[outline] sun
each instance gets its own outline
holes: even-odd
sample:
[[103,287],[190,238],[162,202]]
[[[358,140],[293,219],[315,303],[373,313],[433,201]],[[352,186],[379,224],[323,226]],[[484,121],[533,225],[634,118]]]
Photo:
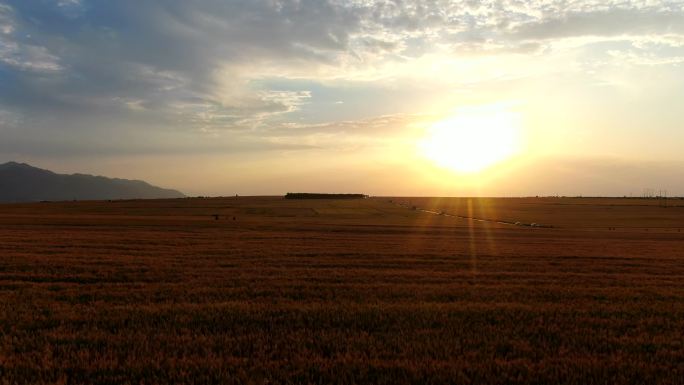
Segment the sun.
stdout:
[[418,144],[421,154],[437,165],[461,173],[476,173],[509,159],[519,151],[520,133],[520,118],[518,114],[504,107],[496,105],[491,106],[462,109],[446,119],[436,122],[429,127],[424,138]]

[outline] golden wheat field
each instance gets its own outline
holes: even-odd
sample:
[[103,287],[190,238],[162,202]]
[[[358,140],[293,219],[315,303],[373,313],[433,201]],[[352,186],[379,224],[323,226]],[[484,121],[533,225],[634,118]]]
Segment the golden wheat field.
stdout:
[[0,205],[0,384],[155,384],[160,383],[297,384],[684,384],[684,232],[684,201],[670,201],[666,209],[656,200],[579,198],[476,199],[459,198],[374,198],[355,200],[285,200],[281,197],[235,197],[159,200],[44,203]]

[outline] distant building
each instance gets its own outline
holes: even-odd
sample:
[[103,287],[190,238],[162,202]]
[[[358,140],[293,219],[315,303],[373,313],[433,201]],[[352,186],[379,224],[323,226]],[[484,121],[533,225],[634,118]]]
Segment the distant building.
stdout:
[[364,199],[369,197],[364,194],[338,194],[316,193],[292,193],[288,192],[285,196],[285,199]]

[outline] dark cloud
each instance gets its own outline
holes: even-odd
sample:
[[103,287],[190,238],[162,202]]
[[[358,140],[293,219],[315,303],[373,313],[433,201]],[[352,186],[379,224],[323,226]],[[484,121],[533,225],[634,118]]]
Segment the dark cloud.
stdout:
[[154,113],[160,118],[188,114],[179,121],[192,126],[198,119],[197,110],[206,117],[209,112],[216,115],[216,125],[227,125],[261,114],[285,112],[291,107],[284,100],[268,92],[245,95],[234,106],[216,96],[216,73],[224,66],[249,66],[253,63],[276,61],[282,63],[309,63],[332,62],[334,52],[346,50],[350,33],[359,25],[354,10],[335,6],[327,1],[144,1],[66,1],[4,1],[0,10],[0,19],[9,25],[0,38],[0,102],[5,108],[54,114],[103,114],[103,110],[121,114],[133,109],[135,114]]

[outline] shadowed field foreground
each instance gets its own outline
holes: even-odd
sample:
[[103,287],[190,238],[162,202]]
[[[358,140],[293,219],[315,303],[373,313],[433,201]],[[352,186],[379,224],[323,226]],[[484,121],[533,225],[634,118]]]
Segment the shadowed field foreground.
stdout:
[[[0,206],[0,384],[48,383],[244,383],[511,384],[681,384],[684,380],[684,232],[684,207],[660,208],[657,201],[592,199],[388,199],[296,201],[273,197],[136,201],[48,203]],[[546,223],[554,228],[533,228],[474,221],[411,210],[412,205],[463,215],[498,220]]]

